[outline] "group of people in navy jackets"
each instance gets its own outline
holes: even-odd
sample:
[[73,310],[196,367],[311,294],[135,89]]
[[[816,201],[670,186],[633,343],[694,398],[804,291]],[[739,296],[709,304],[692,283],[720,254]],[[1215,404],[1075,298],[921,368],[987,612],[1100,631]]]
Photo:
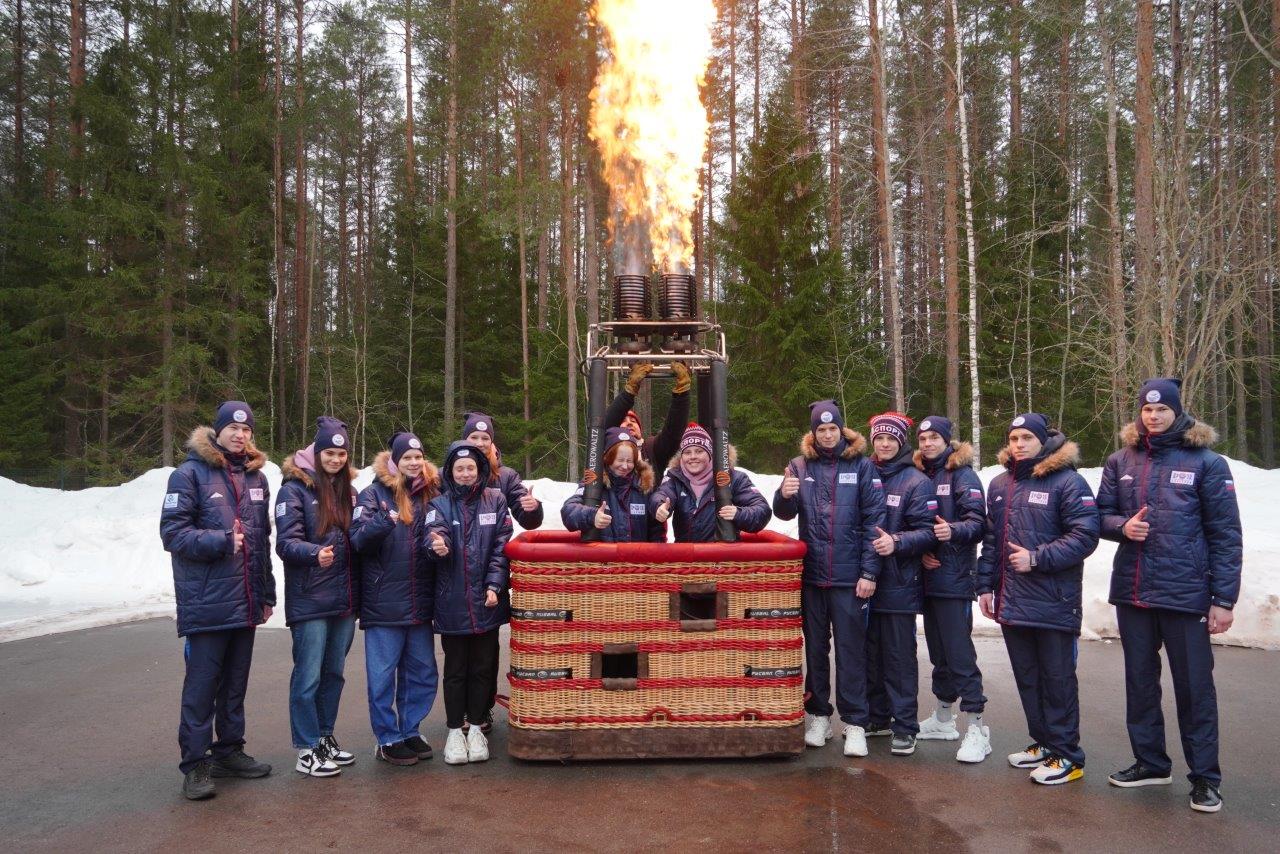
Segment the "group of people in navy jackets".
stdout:
[[[947,418],[886,412],[869,419],[870,441],[848,426],[835,400],[810,405],[809,427],[771,502],[731,463],[728,504],[716,508],[710,434],[688,420],[689,371],[679,363],[666,426],[646,437],[632,406],[648,365],[637,365],[608,412],[601,504],[584,505],[585,482],[560,510],[567,530],[597,530],[604,541],[667,541],[670,521],[676,541],[713,541],[718,518],[750,533],[764,529],[773,515],[797,522],[806,545],[801,603],[806,665],[805,741],[818,748],[833,737],[832,715],[839,713],[846,756],[867,756],[869,736],[889,735],[891,755],[911,756],[918,740],[960,741],[959,762],[980,763],[993,751],[973,637],[973,602],[1001,627],[1032,742],[1007,760],[1045,786],[1083,778],[1076,657],[1081,624],[1083,563],[1103,537],[1119,541],[1111,587],[1125,658],[1128,729],[1135,762],[1107,779],[1120,788],[1172,782],[1160,702],[1161,646],[1172,673],[1193,809],[1212,813],[1222,807],[1210,636],[1230,628],[1241,570],[1241,525],[1227,461],[1211,450],[1215,431],[1183,412],[1178,379],[1150,379],[1139,391],[1139,416],[1122,433],[1123,447],[1108,459],[1097,497],[1077,471],[1079,448],[1037,412],[1010,421],[997,475],[986,492],[974,469],[972,446],[957,439]],[[516,521],[527,530],[543,524],[543,506],[501,460],[492,417],[473,412],[437,470],[412,432],[395,433],[373,462],[374,481],[357,495],[346,424],[322,415],[312,443],[284,460],[281,493],[271,501],[248,403],[230,400],[219,407],[212,427],[196,427],[164,497],[160,529],[173,563],[179,634],[187,640],[179,736],[184,795],[195,800],[214,795],[213,777],[264,777],[272,768],[244,753],[244,701],[256,627],[269,618],[276,603],[269,551],[271,519],[285,572],[285,609],[294,644],[288,708],[298,773],[333,777],[356,758],[337,743],[334,728],[357,618],[365,636],[368,705],[377,759],[403,767],[433,756],[420,731],[442,680],[448,732],[443,756],[449,765],[486,760],[498,679],[499,627],[510,620],[508,561],[503,553]],[[931,667],[935,711],[918,720],[916,621],[921,614]],[[434,662],[437,633],[445,656],[441,681]]]

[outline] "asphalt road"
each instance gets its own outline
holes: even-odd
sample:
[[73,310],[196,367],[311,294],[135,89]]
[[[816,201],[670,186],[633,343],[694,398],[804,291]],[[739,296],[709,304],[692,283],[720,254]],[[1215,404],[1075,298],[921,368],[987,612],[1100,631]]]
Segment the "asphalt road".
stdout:
[[[891,757],[887,739],[873,739],[868,759],[845,759],[837,741],[794,760],[536,765],[507,759],[502,715],[491,742],[494,759],[482,765],[448,767],[439,758],[445,731],[440,700],[423,728],[438,757],[408,769],[372,761],[360,634],[349,659],[338,737],[359,759],[337,779],[309,779],[295,773],[286,712],[291,640],[285,631],[260,630],[248,699],[249,753],[276,765],[271,777],[254,781],[223,780],[213,801],[190,803],[180,798],[176,728],[182,669],[181,646],[170,620],[152,620],[0,644],[0,850],[115,850],[294,851],[357,847],[366,851],[702,850],[1053,851],[1280,850],[1280,752],[1274,732],[1256,730],[1280,708],[1280,653],[1222,648],[1217,653],[1225,808],[1215,816],[1190,812],[1167,675],[1165,696],[1175,774],[1174,786],[1121,791],[1106,785],[1106,774],[1130,762],[1123,720],[1122,658],[1119,644],[1081,643],[1080,655],[1083,743],[1089,759],[1085,781],[1055,788],[1036,787],[1002,758],[1028,741],[1001,641],[978,640],[995,753],[979,766],[956,763],[956,743],[923,742],[913,758]],[[922,639],[922,717],[931,709]]]

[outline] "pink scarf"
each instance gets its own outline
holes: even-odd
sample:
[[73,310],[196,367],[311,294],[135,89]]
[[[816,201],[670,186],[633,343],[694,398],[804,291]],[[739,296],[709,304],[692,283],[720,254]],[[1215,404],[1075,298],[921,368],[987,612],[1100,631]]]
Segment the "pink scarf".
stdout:
[[695,500],[699,502],[711,483],[714,475],[713,467],[709,464],[700,474],[695,476],[690,474],[682,463],[681,470],[689,482],[690,486],[694,492]]

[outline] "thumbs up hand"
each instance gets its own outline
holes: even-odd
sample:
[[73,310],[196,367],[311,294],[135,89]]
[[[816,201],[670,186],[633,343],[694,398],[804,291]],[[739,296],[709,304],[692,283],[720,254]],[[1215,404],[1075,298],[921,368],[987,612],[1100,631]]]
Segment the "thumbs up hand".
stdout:
[[886,557],[892,554],[896,548],[896,543],[891,535],[878,526],[874,529],[877,531],[878,535],[872,544],[874,549],[879,556]]
[[1135,515],[1124,523],[1123,532],[1128,539],[1135,542],[1142,542],[1146,540],[1149,534],[1150,524],[1144,520],[1149,510],[1149,505],[1144,505]]
[[449,552],[449,548],[448,544],[442,536],[438,533],[431,533],[431,547],[435,554],[441,557],[447,556]]
[[1016,572],[1023,573],[1027,573],[1031,571],[1031,554],[1028,550],[1013,542],[1009,542],[1009,564]]
[[233,553],[238,554],[243,551],[245,538],[243,531],[243,527],[239,519],[235,519],[233,526]]
[[317,557],[319,566],[323,568],[327,568],[333,564],[335,559],[334,548],[331,544],[319,550]]
[[939,515],[936,515],[933,530],[935,538],[940,542],[946,542],[950,540],[952,536],[952,529],[950,524]]
[[781,496],[785,499],[789,499],[795,496],[798,492],[800,488],[800,480],[789,467],[785,472],[781,485]]
[[671,515],[671,503],[669,499],[666,499],[659,505],[654,514],[657,521],[661,523],[665,523]]
[[612,517],[608,512],[606,504],[602,503],[597,510],[594,517],[594,523],[595,527],[602,530],[607,528],[611,525]]

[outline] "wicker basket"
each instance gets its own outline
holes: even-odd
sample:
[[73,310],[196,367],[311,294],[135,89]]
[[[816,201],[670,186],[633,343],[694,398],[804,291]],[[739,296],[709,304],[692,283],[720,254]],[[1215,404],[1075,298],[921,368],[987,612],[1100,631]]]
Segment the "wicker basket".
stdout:
[[794,755],[803,751],[800,597],[804,544],[770,531],[731,544],[582,543],[575,532],[533,531],[520,534],[506,548],[511,561],[510,753],[522,759],[596,759]]

